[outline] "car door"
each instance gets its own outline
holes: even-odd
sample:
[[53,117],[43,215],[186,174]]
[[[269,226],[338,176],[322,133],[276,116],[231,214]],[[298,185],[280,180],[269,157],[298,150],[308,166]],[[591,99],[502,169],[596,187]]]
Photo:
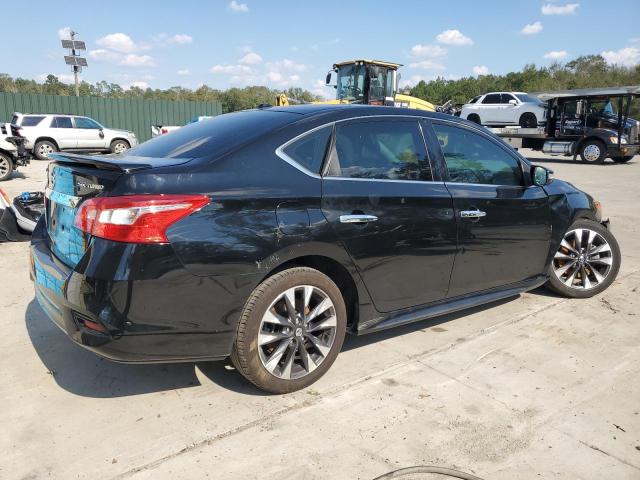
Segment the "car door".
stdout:
[[496,123],[500,121],[500,110],[502,109],[501,98],[499,92],[494,94],[487,94],[482,100],[481,108],[479,112],[482,124],[489,123]]
[[[506,124],[518,124],[520,115],[520,111],[522,108],[522,104],[512,95],[508,93],[501,93],[501,103],[502,107],[500,110],[500,122]],[[516,104],[508,103],[515,100]]]
[[378,311],[388,312],[423,304],[446,297],[456,246],[456,228],[451,197],[445,186],[433,172],[425,147],[421,126],[416,118],[398,116],[384,117],[336,122],[333,142],[322,182],[322,211],[353,260]]
[[455,259],[448,296],[455,297],[520,282],[541,275],[545,271],[551,236],[550,209],[547,195],[541,187],[526,184],[523,165],[515,152],[500,140],[482,131],[457,124],[434,120],[431,125],[440,147],[438,153],[446,166],[446,187],[452,195],[458,228],[458,252]]
[[101,149],[106,148],[106,145],[104,135],[102,128],[98,123],[91,119],[86,117],[74,117],[75,130],[74,130],[77,140],[77,148],[88,149]]
[[49,135],[54,139],[61,150],[77,148],[77,137],[75,136],[71,117],[65,116],[54,116],[51,121],[50,130]]

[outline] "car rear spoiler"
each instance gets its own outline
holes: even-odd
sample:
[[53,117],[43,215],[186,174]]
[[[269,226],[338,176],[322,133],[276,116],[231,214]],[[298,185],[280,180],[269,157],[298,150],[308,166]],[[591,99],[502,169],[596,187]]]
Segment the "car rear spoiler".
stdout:
[[118,171],[126,173],[158,167],[181,165],[188,162],[193,159],[187,158],[165,158],[143,157],[130,156],[126,157],[113,157],[101,155],[92,155],[65,153],[55,153],[49,154],[48,158],[58,163],[63,163],[79,165],[79,164],[90,165],[96,168],[105,170]]

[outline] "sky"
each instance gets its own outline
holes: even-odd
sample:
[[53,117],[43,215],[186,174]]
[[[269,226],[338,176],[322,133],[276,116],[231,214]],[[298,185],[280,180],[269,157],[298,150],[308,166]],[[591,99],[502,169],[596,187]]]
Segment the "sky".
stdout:
[[189,0],[52,2],[48,0],[28,0],[15,20],[2,24],[5,41],[0,58],[0,72],[13,76],[41,80],[51,72],[66,82],[72,82],[71,68],[65,65],[60,41],[72,29],[79,33],[77,38],[86,42],[89,67],[84,69],[81,78],[91,83],[103,80],[120,84],[127,89],[133,86],[160,88],[179,86],[193,89],[205,84],[213,88],[225,89],[233,86],[262,85],[277,89],[299,86],[326,97],[335,96],[334,89],[324,86],[324,79],[334,62],[357,58],[371,58],[401,63],[401,84],[408,85],[438,77],[452,79],[491,73],[499,74],[520,70],[525,64],[548,65],[555,61],[565,62],[584,54],[602,54],[608,62],[625,65],[640,64],[640,6],[637,0],[581,1],[542,0],[504,1],[348,0],[225,0],[193,1]]

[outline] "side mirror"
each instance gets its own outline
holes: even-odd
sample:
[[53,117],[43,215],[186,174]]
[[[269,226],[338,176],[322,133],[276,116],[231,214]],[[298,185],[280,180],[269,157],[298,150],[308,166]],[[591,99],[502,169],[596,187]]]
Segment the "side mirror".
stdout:
[[512,99],[511,101],[510,99],[508,103],[513,106],[516,106],[517,105],[517,101]]
[[543,186],[548,184],[550,180],[550,175],[552,172],[548,169],[544,167],[540,166],[536,166],[534,165],[531,170],[531,176],[533,184],[537,186]]
[[331,71],[327,73],[325,83],[326,85],[330,85],[331,81],[332,72]]

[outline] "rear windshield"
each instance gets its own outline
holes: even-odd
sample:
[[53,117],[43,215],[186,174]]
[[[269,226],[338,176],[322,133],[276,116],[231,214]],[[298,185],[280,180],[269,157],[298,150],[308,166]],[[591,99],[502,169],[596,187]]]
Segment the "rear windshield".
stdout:
[[24,116],[22,120],[21,126],[25,127],[29,127],[38,125],[44,118],[44,116]]
[[300,118],[298,114],[279,111],[255,110],[250,110],[222,115],[199,122],[187,125],[170,133],[145,142],[129,151],[129,155],[145,157],[180,158],[203,158],[222,153]]

